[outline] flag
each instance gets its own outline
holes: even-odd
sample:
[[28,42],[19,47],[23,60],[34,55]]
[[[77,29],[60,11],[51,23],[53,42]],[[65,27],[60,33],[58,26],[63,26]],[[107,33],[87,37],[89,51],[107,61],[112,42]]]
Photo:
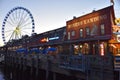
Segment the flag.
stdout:
[[110,0],[110,1],[114,6],[114,0]]

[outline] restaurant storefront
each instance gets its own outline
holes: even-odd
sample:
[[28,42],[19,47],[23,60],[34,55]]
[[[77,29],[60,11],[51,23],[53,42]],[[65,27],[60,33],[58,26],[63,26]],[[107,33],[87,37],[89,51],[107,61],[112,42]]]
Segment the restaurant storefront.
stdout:
[[115,17],[114,14],[113,6],[109,6],[109,7],[96,11],[93,11],[92,13],[76,18],[78,17],[75,17],[71,20],[67,21],[66,25],[67,23],[66,30],[67,40],[73,42],[72,44],[74,49],[73,51],[75,51],[72,53],[77,54],[91,54],[95,55],[96,54],[104,55],[109,52],[109,47],[108,43],[109,41],[112,37],[112,25],[116,24],[114,22]]

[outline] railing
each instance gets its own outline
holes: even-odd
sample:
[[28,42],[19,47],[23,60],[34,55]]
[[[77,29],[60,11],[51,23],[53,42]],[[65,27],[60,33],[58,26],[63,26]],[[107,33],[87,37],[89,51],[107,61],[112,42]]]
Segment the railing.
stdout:
[[[33,55],[29,55],[17,54],[12,52],[9,54],[7,54],[6,62],[9,64],[11,63],[15,63],[19,65],[22,64],[27,66],[31,66],[35,67],[40,66],[40,64],[46,65],[46,63],[49,59],[51,63],[51,64],[58,65],[56,66],[62,68],[66,69],[75,70],[84,72],[89,70],[95,67],[95,68],[99,68],[102,67],[106,69],[112,69],[112,68],[114,65],[115,64],[115,69],[118,64],[117,62],[115,63],[112,63],[113,60],[109,57],[111,56],[107,56],[93,55],[81,55],[83,54],[79,55],[64,55],[62,54],[54,56],[43,55],[41,54],[37,55],[39,54]],[[11,58],[9,57],[12,57],[16,60],[12,60],[11,62]],[[118,58],[116,58],[116,60],[120,60],[120,57]],[[120,61],[119,62],[119,70],[120,68]]]
[[114,68],[115,70],[119,70],[120,72],[120,56],[115,56],[114,60],[115,58],[114,63]]
[[2,54],[0,54],[0,63],[4,62],[4,55]]
[[[16,66],[21,69],[21,68],[23,69],[28,67],[39,69],[45,69],[47,74],[49,70],[50,71],[56,71],[62,73],[68,74],[72,72],[73,71],[82,72],[82,73],[86,75],[86,80],[90,79],[91,80],[113,80],[114,76],[114,69],[120,69],[120,56],[115,56],[117,57],[113,58],[113,55],[107,54],[103,56],[97,55],[82,55],[84,54],[78,55],[66,55],[60,54],[56,55],[40,54],[26,54],[28,55],[24,54],[18,54],[14,52],[9,52],[9,54],[6,54],[5,58],[5,62],[9,67],[9,65],[14,67],[15,66]],[[115,63],[114,61],[115,58]],[[70,71],[71,69],[72,71]],[[72,74],[73,76],[73,73]]]
[[85,71],[86,65],[87,67],[86,63],[85,56],[81,55],[80,56],[76,55],[60,55],[59,62],[59,67],[67,69],[76,70],[81,71]]
[[[106,56],[92,55],[79,55],[81,56],[77,55],[60,55],[59,66],[59,67],[67,69],[75,70],[84,71],[82,72],[87,71],[93,68],[100,68],[104,67],[104,68],[112,70],[113,68],[114,63],[113,62],[112,56],[108,56],[110,55]],[[120,66],[120,62],[119,63],[119,68]],[[120,60],[120,58],[118,59]]]

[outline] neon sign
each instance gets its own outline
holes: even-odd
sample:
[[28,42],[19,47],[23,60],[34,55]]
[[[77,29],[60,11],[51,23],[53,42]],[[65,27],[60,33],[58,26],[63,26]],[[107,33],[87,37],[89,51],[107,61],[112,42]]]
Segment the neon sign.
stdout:
[[56,40],[60,38],[58,37],[52,37],[47,40]]
[[115,19],[115,22],[117,25],[120,24],[120,18],[116,18],[118,19]]
[[104,56],[104,44],[102,44],[104,43],[100,44],[100,52],[101,56]]
[[44,38],[39,41],[41,42],[48,42],[49,41],[48,38]]
[[120,35],[117,35],[117,41],[120,42]]

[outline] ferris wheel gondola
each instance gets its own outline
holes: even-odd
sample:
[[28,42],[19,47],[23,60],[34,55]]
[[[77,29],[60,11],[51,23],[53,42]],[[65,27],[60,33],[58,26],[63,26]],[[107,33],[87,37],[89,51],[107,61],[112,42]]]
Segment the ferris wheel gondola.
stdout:
[[32,15],[29,10],[23,7],[16,7],[14,8],[8,12],[4,19],[2,26],[2,37],[4,44],[5,44],[10,41],[13,40],[20,39],[22,36],[27,35],[29,36],[34,33],[35,26],[34,21],[34,19]]

